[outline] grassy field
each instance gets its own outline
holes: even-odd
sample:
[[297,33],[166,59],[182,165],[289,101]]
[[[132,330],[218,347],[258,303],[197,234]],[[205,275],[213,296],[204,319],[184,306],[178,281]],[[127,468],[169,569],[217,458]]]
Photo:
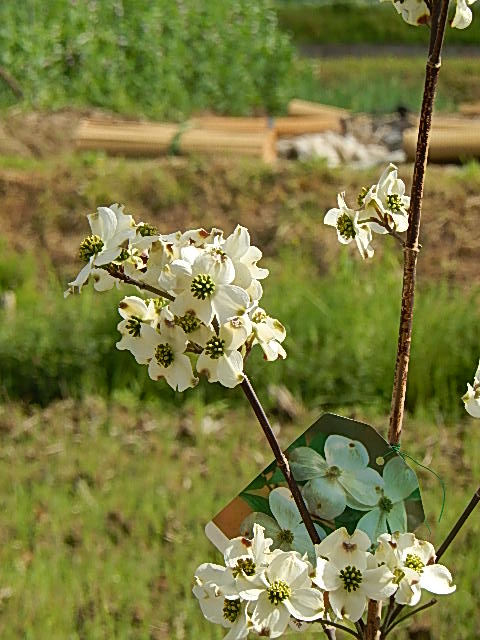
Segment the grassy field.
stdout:
[[[201,562],[221,559],[203,535],[203,525],[256,475],[272,457],[245,402],[237,391],[225,395],[225,401],[204,405],[193,399],[180,410],[158,403],[140,404],[131,394],[118,394],[109,402],[97,397],[86,397],[82,402],[64,401],[54,403],[44,410],[9,403],[0,408],[1,476],[0,565],[0,634],[5,640],[28,639],[77,640],[222,638],[223,632],[205,621],[190,591],[193,571]],[[447,485],[447,508],[440,524],[436,523],[441,503],[440,485],[431,474],[418,469],[432,540],[438,545],[473,492],[480,473],[480,447],[478,438],[472,436],[473,420],[462,419],[456,426],[408,419],[403,448],[442,475]],[[479,521],[475,513],[454,547],[443,559],[452,570],[459,591],[410,625],[411,634],[404,628],[393,637],[406,640],[422,623],[438,639],[453,636],[459,640],[472,640],[480,623],[476,598]],[[282,418],[275,420],[282,444],[289,444],[317,413],[303,413],[293,425]],[[338,406],[338,412],[368,420],[385,435],[386,419]],[[425,527],[419,534],[430,537]]]

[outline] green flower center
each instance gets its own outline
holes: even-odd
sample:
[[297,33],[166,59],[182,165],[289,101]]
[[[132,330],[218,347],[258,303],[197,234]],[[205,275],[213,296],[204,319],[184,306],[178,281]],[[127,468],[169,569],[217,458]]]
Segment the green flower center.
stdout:
[[155,353],[155,357],[158,364],[166,368],[172,364],[174,360],[174,353],[172,347],[168,343],[159,344],[156,348]]
[[141,327],[142,323],[141,319],[135,316],[133,316],[128,319],[126,326],[126,329],[131,336],[135,337],[139,337],[140,335]]
[[191,284],[191,291],[193,296],[198,299],[203,300],[212,295],[215,291],[215,284],[213,280],[210,275],[206,274],[199,274],[192,279]]
[[400,196],[396,194],[392,194],[387,196],[386,201],[387,199],[387,207],[393,212],[399,212],[401,209],[401,203]]
[[416,572],[421,574],[425,565],[417,554],[407,554],[404,564],[407,567],[416,571]]
[[294,534],[289,530],[285,529],[281,529],[279,533],[278,532],[277,537],[281,545],[283,543],[292,544],[294,540]]
[[363,580],[362,572],[355,567],[348,565],[344,569],[340,571],[339,576],[343,583],[345,590],[349,593],[358,589]]
[[405,573],[399,568],[398,567],[393,570],[393,573],[395,577],[393,580],[394,583],[398,585],[400,584],[401,580],[405,577]]
[[355,231],[352,219],[345,213],[338,218],[337,223],[337,228],[340,235],[347,239],[354,238],[356,235],[356,231]]
[[267,596],[271,604],[278,606],[282,602],[291,596],[291,589],[285,581],[281,580],[278,580],[273,582],[267,590]]
[[268,316],[267,315],[264,311],[258,311],[253,315],[252,320],[255,323],[259,323],[266,320]]
[[187,334],[191,333],[199,327],[201,323],[196,316],[191,313],[187,312],[188,313],[181,317],[177,316],[176,315],[174,321],[176,325],[181,327],[184,331]]
[[256,571],[256,566],[254,562],[251,558],[247,558],[243,559],[241,558],[237,561],[237,565],[233,569],[233,576],[236,577],[242,573],[247,576],[253,576]]
[[154,307],[156,312],[159,312],[160,310],[168,305],[168,300],[163,298],[149,298],[145,301],[147,305],[152,301],[153,301]]
[[224,353],[224,349],[225,341],[215,336],[213,337],[206,343],[205,352],[211,359],[217,359],[221,357]]
[[240,600],[231,600],[225,599],[223,609],[223,615],[226,620],[232,623],[234,623],[238,617],[241,608],[241,604]]
[[360,191],[357,197],[357,202],[359,206],[362,206],[364,203],[365,198],[368,192],[368,188],[364,186]]
[[158,235],[158,231],[156,227],[147,223],[143,223],[145,224],[139,226],[138,229],[139,232],[142,237]]
[[104,248],[104,243],[101,238],[97,235],[90,235],[85,238],[81,243],[79,249],[79,256],[84,262],[88,262],[91,257],[99,253]]
[[378,504],[379,508],[384,511],[388,513],[390,512],[393,506],[393,503],[388,497],[384,496],[379,500]]
[[116,261],[120,261],[119,262],[127,260],[127,259],[129,256],[128,250],[124,248],[122,248],[120,253],[118,257],[117,256]]
[[326,473],[326,477],[331,478],[338,478],[341,474],[342,472],[340,468],[336,466],[332,466],[327,469]]

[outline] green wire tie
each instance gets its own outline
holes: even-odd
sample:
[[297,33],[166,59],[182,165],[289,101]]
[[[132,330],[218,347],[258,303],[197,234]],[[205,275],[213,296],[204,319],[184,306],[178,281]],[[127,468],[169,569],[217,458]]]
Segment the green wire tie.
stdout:
[[[401,451],[401,444],[389,444],[389,449],[392,451],[388,453],[383,457],[385,458],[394,453],[398,454],[405,461],[406,458],[410,460],[415,464],[433,474],[438,480],[442,488],[443,497],[442,500],[442,504],[439,517],[438,518],[438,522],[440,522],[444,511],[446,499],[446,489],[444,481],[433,469],[421,463],[413,457],[407,453]],[[425,519],[425,523],[428,529],[430,529],[426,520]]]
[[187,120],[181,123],[177,131],[171,140],[170,145],[167,151],[167,155],[179,155],[180,151],[180,143],[182,135],[192,126],[191,122]]

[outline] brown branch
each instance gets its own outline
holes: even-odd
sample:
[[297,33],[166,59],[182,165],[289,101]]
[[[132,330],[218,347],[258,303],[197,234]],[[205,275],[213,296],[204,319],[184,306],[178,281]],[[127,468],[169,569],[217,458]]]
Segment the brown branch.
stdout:
[[320,538],[315,528],[298,486],[290,469],[289,464],[273,432],[272,428],[261,404],[247,376],[240,385],[250,403],[259,423],[262,428],[279,467],[285,478],[311,539],[314,544],[320,544]]
[[479,487],[463,512],[437,551],[436,558],[437,562],[441,558],[459,532],[474,509],[480,501],[480,487]]
[[368,600],[367,617],[367,622],[364,636],[365,640],[380,640],[381,635],[380,626],[381,628],[381,623],[382,601]]
[[12,92],[17,98],[22,99],[23,97],[23,92],[21,87],[17,80],[2,66],[0,64],[0,78],[2,78],[4,82],[8,85]]
[[117,265],[108,264],[103,267],[111,276],[117,278],[123,283],[132,285],[144,290],[148,291],[171,301],[175,301],[175,297],[163,290],[154,287],[145,283],[136,280],[128,276],[122,271],[115,266]]
[[432,33],[429,56],[427,62],[423,99],[422,103],[410,203],[409,224],[404,251],[404,269],[399,334],[391,405],[390,422],[388,437],[390,444],[399,444],[402,430],[411,342],[416,274],[416,266],[419,249],[419,238],[424,181],[428,152],[429,138],[433,108],[439,71],[441,64],[440,54],[442,48],[449,4],[448,0],[438,0],[433,3],[432,22]]

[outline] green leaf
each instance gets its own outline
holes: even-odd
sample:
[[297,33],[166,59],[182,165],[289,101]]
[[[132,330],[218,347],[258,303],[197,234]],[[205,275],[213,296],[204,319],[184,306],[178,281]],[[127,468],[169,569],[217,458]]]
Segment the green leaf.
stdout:
[[320,432],[313,438],[309,445],[310,448],[312,448],[324,457],[324,449],[326,440],[328,436],[324,433]]
[[259,475],[246,487],[245,491],[251,491],[263,488],[266,484],[266,479],[263,475]]
[[251,511],[261,512],[273,517],[273,515],[270,509],[268,499],[262,496],[258,496],[253,494],[242,492],[240,496],[249,506],[253,510]]
[[302,434],[298,439],[293,442],[287,450],[288,454],[289,453],[295,449],[302,446],[307,446],[305,435],[306,434]]
[[344,512],[339,516],[335,518],[335,522],[336,528],[346,527],[347,530],[350,535],[355,531],[358,522],[365,513],[361,511],[355,510],[347,506]]
[[421,501],[422,500],[419,487],[417,487],[405,500],[417,501]]
[[275,484],[281,484],[286,482],[285,476],[284,475],[282,471],[277,467],[274,472],[269,481],[270,483]]

